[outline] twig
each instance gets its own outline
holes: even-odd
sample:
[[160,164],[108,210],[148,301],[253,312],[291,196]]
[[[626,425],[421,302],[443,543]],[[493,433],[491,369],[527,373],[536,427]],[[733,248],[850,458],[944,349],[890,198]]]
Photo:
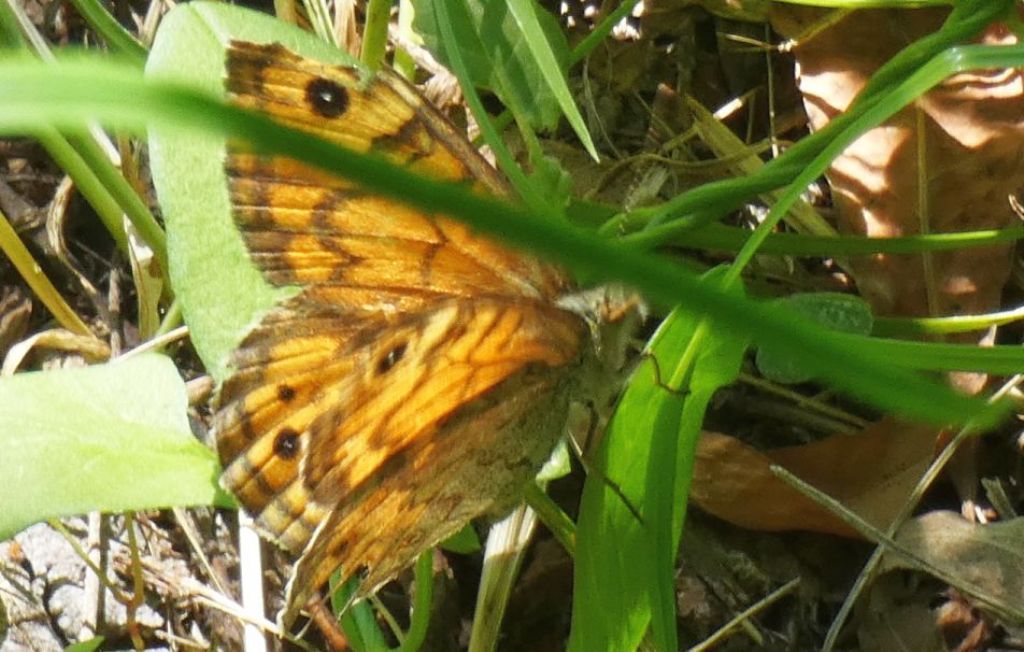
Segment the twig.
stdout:
[[799,586],[801,579],[795,578],[777,589],[740,613],[699,644],[690,648],[687,652],[702,652],[709,649],[730,635],[734,629],[757,613],[765,609],[793,591]]

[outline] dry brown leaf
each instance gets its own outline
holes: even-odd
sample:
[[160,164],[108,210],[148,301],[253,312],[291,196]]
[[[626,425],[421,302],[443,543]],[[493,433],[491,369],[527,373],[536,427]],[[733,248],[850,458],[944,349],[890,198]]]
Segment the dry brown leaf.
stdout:
[[[835,160],[828,174],[842,233],[881,237],[1005,228],[1017,221],[1007,198],[1024,184],[1024,74],[1011,69],[957,75],[922,97],[882,125],[867,132]],[[995,310],[1010,270],[1011,245],[918,255],[856,257],[851,262],[858,287],[877,315],[908,316],[935,316],[977,314]],[[877,68],[915,40],[937,30],[948,13],[947,9],[857,11],[797,47],[798,81],[812,129],[821,129],[848,107]],[[805,8],[787,7],[774,10],[773,25],[785,36],[795,36],[819,14]],[[993,25],[980,40],[989,44],[1014,44],[1017,38],[1003,25]],[[953,383],[972,393],[980,390],[984,376],[958,374]],[[978,334],[968,334],[958,341],[980,341]]]
[[95,337],[80,335],[59,328],[39,332],[25,339],[10,347],[0,369],[0,377],[9,377],[14,374],[29,353],[34,350],[47,349],[78,354],[90,362],[96,362],[108,360],[111,355],[109,344]]
[[[972,594],[979,590],[1003,602],[1020,606],[1024,601],[1024,517],[987,524],[968,523],[959,513],[947,511],[935,511],[906,522],[898,532],[895,540],[900,546],[935,566],[944,569],[960,580],[952,584],[966,594]],[[895,555],[887,555],[882,566],[883,570],[898,568],[916,568],[912,563]]]
[[862,604],[858,614],[856,632],[859,652],[890,652],[894,650],[921,652],[950,652],[944,644],[936,625],[935,615],[927,604],[934,598],[934,587],[902,581],[896,577],[882,577],[873,587],[868,598]]
[[871,524],[883,528],[891,522],[929,462],[936,435],[933,428],[884,419],[853,435],[836,435],[814,443],[760,452],[734,438],[719,433],[704,432],[698,447],[691,498],[705,511],[741,527],[760,530],[807,530],[850,536],[858,536],[849,526],[772,474],[770,465],[780,465],[812,485],[838,499]]
[[947,601],[936,609],[936,625],[942,636],[947,649],[953,652],[984,652],[991,649],[989,646],[997,635],[999,629],[988,615],[973,604],[970,599],[954,589],[946,592]]
[[[876,237],[1005,228],[1017,220],[1007,200],[1024,182],[1024,75],[1018,69],[956,75],[912,104],[884,124],[866,133],[835,160],[828,174],[839,219],[839,232]],[[762,529],[805,529],[848,534],[849,528],[773,477],[767,467],[773,460],[844,503],[873,524],[885,527],[931,458],[937,434],[933,429],[883,421],[852,437],[838,435],[817,443],[762,454],[722,435],[706,435],[699,449],[693,496],[704,509],[741,526]],[[918,255],[877,255],[850,260],[859,290],[877,315],[926,316],[977,314],[996,310],[1010,270],[1011,245]],[[821,129],[851,104],[875,70],[907,45],[939,28],[948,9],[857,11],[797,46],[798,80],[812,128]],[[772,25],[786,37],[797,38],[824,13],[815,9],[773,5]],[[958,456],[955,476],[962,494],[972,496],[976,483],[970,456]],[[977,393],[988,379],[982,374],[956,373],[949,380],[964,392]],[[981,39],[989,44],[1017,42],[1004,26],[995,25]],[[958,341],[990,342],[991,335],[966,334]]]

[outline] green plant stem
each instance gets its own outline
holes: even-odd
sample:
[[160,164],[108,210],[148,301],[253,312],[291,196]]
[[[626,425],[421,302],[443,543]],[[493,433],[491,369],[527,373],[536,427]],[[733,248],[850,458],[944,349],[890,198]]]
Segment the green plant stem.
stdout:
[[[122,222],[123,217],[127,217],[147,246],[151,248],[165,278],[168,266],[166,235],[146,204],[124,176],[110,161],[103,150],[91,135],[70,130],[63,135],[86,167],[82,170],[77,167],[64,168],[75,180],[76,184],[97,211],[111,235],[121,248],[121,240],[127,248],[127,239]],[[82,180],[92,184],[93,177],[98,186],[92,188],[88,194],[81,186]],[[105,197],[116,205],[112,207]],[[68,159],[70,165],[75,159]],[[92,202],[97,200],[98,206]]]
[[537,515],[538,519],[545,525],[570,556],[575,556],[575,524],[550,497],[543,489],[534,482],[530,482],[526,487],[524,499]]
[[[791,233],[769,233],[757,253],[790,256],[832,257],[883,254],[905,254],[957,250],[973,247],[982,247],[1013,242],[1024,238],[1024,227],[1016,226],[1003,229],[953,233],[936,233],[888,238],[857,236],[820,236]],[[713,223],[671,241],[673,245],[707,250],[736,251],[744,247],[751,237],[750,230]],[[622,242],[642,248],[648,248],[661,238],[648,236],[651,232],[646,231],[624,236]]]
[[165,335],[179,326],[182,322],[182,315],[180,302],[176,296],[169,305],[163,318],[159,326],[153,336],[158,337]]
[[422,646],[425,640],[430,621],[431,607],[433,599],[433,561],[434,549],[429,549],[421,554],[417,560],[414,570],[415,586],[415,592],[412,610],[412,621],[398,652],[417,652]]
[[369,0],[366,9],[366,19],[364,27],[362,45],[360,56],[362,63],[372,70],[379,68],[383,62],[387,41],[388,26],[392,4],[390,0]]
[[[415,9],[412,0],[400,0],[398,11],[398,29],[400,36],[412,42],[414,38],[413,24]],[[394,55],[393,68],[406,79],[413,79],[416,71],[416,66],[412,56],[401,47],[396,47]]]
[[1024,320],[1024,306],[1010,310],[976,315],[924,318],[897,318],[875,317],[872,334],[877,337],[903,337],[929,335],[941,335],[985,330],[989,328]]
[[591,31],[572,51],[570,57],[570,63],[574,64],[586,58],[611,32],[615,25],[631,14],[634,7],[638,4],[639,0],[623,0],[616,9],[604,17]]
[[141,69],[144,65],[148,53],[146,48],[130,33],[122,27],[100,3],[95,0],[71,0],[71,4],[102,37],[111,48],[125,57],[134,65]]

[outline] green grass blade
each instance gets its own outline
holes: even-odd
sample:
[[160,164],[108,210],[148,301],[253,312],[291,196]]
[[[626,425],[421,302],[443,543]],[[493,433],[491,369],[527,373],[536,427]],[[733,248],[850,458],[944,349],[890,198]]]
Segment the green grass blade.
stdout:
[[734,268],[736,276],[754,256],[767,235],[799,199],[804,189],[825,172],[834,160],[851,144],[868,130],[880,124],[951,75],[964,70],[1016,66],[1024,64],[1024,45],[998,47],[984,46],[966,46],[945,51],[927,62],[924,66],[887,92],[876,94],[869,105],[833,136],[807,164],[783,193],[736,258]]
[[989,328],[1024,320],[1024,307],[1018,307],[1010,310],[974,315],[928,318],[894,318],[876,317],[872,333],[879,337],[906,337],[928,335],[937,335],[985,330]]
[[[789,256],[827,257],[881,254],[909,254],[956,250],[973,247],[982,247],[1013,242],[1024,238],[1024,227],[1016,226],[1010,228],[965,232],[937,233],[887,238],[859,236],[816,236],[793,233],[770,233],[758,250],[758,254],[771,254]],[[751,236],[750,230],[713,223],[672,239],[671,244],[689,248],[736,252],[746,245]],[[663,242],[662,231],[661,227],[625,236],[620,240],[646,249]]]
[[[56,66],[0,65],[0,90],[11,100],[0,106],[0,131],[28,130],[44,121],[70,125],[88,115],[140,129],[142,121],[186,127],[218,135],[226,133],[259,144],[260,150],[277,152],[318,167],[343,174],[372,191],[401,199],[426,210],[452,215],[515,246],[531,249],[592,278],[622,281],[644,292],[650,300],[662,305],[683,304],[692,311],[706,313],[718,323],[740,329],[798,359],[834,385],[884,409],[931,422],[959,422],[980,414],[995,419],[1003,410],[985,405],[980,399],[960,396],[933,382],[890,366],[865,337],[855,347],[839,346],[822,329],[788,313],[751,301],[732,298],[700,282],[671,260],[621,246],[565,224],[552,215],[538,215],[494,199],[482,197],[456,185],[431,182],[374,157],[363,156],[278,125],[266,117],[228,107],[208,95],[170,85],[146,84],[126,69],[79,61]],[[40,78],[54,82],[40,85]]]
[[70,0],[75,8],[114,51],[118,52],[140,68],[144,65],[148,51],[134,36],[121,26],[113,16],[96,0]]
[[586,58],[612,31],[617,24],[630,15],[639,0],[622,0],[614,10],[606,14],[603,18],[579,44],[573,49],[570,58],[571,63],[575,64]]
[[[570,650],[634,650],[650,624],[657,649],[675,650],[675,605],[672,581],[676,550],[682,531],[696,445],[707,404],[716,389],[735,380],[746,346],[745,338],[728,328],[706,333],[697,316],[678,309],[667,318],[653,338],[650,350],[628,385],[595,458],[598,471],[588,477],[581,504],[575,572],[574,606]],[[703,343],[686,375],[690,380],[672,387],[677,364],[685,365],[695,337]]]
[[[586,150],[595,161],[599,158],[588,130],[569,89],[565,76],[565,67],[559,61],[538,19],[537,12],[541,11],[532,0],[507,0],[509,9],[520,28],[526,44],[543,78],[570,125]],[[566,61],[567,56],[561,58]]]
[[100,649],[105,640],[104,636],[98,636],[81,642],[72,644],[64,648],[64,652],[91,652]]
[[[999,375],[1011,375],[1024,371],[1024,348],[1008,345],[986,347],[964,344],[948,344],[913,341],[875,339],[877,353],[887,359],[889,363],[895,366],[929,372],[975,371]],[[836,343],[840,345],[846,340],[854,347],[862,339],[858,337],[835,333]]]
[[[62,168],[76,181],[76,186],[90,202],[119,247],[126,238],[122,217],[127,217],[147,245],[152,249],[157,260],[165,274],[167,269],[166,235],[147,205],[90,134],[71,130],[61,135],[77,156],[71,158],[66,155],[54,156],[55,160],[65,160],[70,167]],[[54,152],[55,142],[48,138],[48,151]]]
[[4,214],[0,211],[0,249],[14,266],[27,285],[63,328],[78,335],[91,336],[92,334],[88,327],[67,303],[59,292],[43,271],[42,267],[37,263]]
[[[336,614],[341,613],[339,621],[349,640],[351,647],[357,652],[385,652],[389,650],[370,603],[366,600],[349,605],[349,600],[358,587],[359,583],[357,578],[353,578],[340,587],[336,587],[332,576],[331,585],[332,589],[331,596],[332,611]],[[345,606],[349,607],[342,613]]]
[[[51,156],[75,182],[77,188],[92,206],[122,253],[128,255],[127,239],[124,230],[122,213],[126,214],[146,242],[154,251],[159,262],[166,268],[166,250],[163,233],[145,204],[123,176],[97,141],[97,135],[78,127],[64,135],[52,129],[40,129],[35,135]],[[28,56],[27,42],[38,56],[49,62],[53,56],[48,47],[21,11],[0,1],[0,22],[8,32],[12,48],[16,50],[13,56]],[[141,53],[119,53],[120,60],[142,66],[146,52],[135,42]],[[98,18],[100,22],[113,20],[107,12],[93,3],[87,10],[101,14]],[[120,26],[115,25],[122,35],[132,39]],[[24,35],[16,28],[20,23],[24,31]]]

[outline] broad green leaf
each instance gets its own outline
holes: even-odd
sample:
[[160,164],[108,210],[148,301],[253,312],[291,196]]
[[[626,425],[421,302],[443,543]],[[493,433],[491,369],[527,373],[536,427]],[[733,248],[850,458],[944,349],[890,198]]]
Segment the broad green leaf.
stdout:
[[[842,332],[864,335],[871,333],[873,326],[873,316],[867,302],[857,296],[839,293],[822,292],[797,294],[778,300],[778,304],[789,308],[828,328]],[[775,382],[792,384],[805,382],[814,378],[814,374],[810,372],[796,360],[790,356],[780,353],[769,345],[760,347],[756,356],[757,367],[766,378]]]
[[[594,462],[598,471],[590,475],[585,486],[578,525],[573,614],[570,650],[635,650],[648,627],[653,626],[653,638],[663,649],[675,649],[673,567],[683,524],[696,443],[707,404],[716,389],[734,380],[746,347],[746,339],[726,329],[708,330],[695,314],[676,309],[661,325],[619,404]],[[670,390],[668,385],[694,337],[699,335],[701,344],[692,368],[689,385],[684,390]]]
[[[190,328],[192,340],[211,375],[219,381],[224,379],[227,356],[261,315],[295,290],[270,287],[252,264],[239,233],[232,220],[224,168],[225,138],[159,125],[150,128],[149,137],[153,179],[167,224],[171,280],[182,305],[183,316]],[[148,79],[177,82],[205,90],[218,97],[224,97],[224,49],[231,40],[265,43],[276,42],[302,55],[327,62],[354,65],[353,58],[304,31],[266,15],[221,4],[192,2],[169,13],[158,31],[146,69]]]
[[217,485],[219,469],[214,453],[194,438],[187,421],[185,387],[173,363],[166,357],[153,354],[87,368],[25,373],[0,380],[0,427],[8,453],[0,457],[0,474],[9,490],[0,493],[0,540],[4,540],[30,524],[49,518],[95,511],[121,511],[193,505],[233,505],[231,500]]

